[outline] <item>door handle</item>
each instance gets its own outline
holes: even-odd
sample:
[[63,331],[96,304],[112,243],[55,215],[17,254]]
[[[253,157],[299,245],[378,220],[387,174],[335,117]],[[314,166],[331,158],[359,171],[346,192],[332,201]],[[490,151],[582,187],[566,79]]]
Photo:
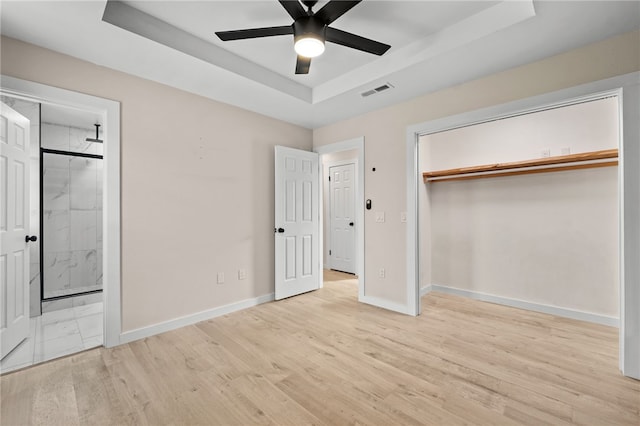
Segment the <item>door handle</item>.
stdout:
[[37,241],[37,236],[27,236],[29,235],[25,236],[25,242],[33,242]]
[[283,233],[286,231],[282,228],[276,228],[278,229],[274,229],[275,232],[279,233]]
[[349,225],[349,226],[353,227],[354,226],[354,222],[350,222]]

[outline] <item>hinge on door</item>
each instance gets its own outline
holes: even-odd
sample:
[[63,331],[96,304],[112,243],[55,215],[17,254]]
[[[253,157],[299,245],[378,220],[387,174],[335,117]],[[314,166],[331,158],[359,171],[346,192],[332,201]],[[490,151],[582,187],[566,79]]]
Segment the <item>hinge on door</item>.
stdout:
[[328,180],[331,181],[331,176],[330,177],[329,175]]
[[330,256],[332,252],[330,251],[332,250],[329,250],[329,254]]

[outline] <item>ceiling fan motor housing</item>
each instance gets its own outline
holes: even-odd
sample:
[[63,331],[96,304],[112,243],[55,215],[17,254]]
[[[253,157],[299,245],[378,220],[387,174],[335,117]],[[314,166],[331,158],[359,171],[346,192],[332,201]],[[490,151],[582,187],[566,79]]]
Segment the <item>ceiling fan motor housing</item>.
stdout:
[[312,37],[318,39],[324,43],[326,39],[326,25],[318,19],[312,16],[297,19],[293,24],[294,38],[294,43],[303,38]]

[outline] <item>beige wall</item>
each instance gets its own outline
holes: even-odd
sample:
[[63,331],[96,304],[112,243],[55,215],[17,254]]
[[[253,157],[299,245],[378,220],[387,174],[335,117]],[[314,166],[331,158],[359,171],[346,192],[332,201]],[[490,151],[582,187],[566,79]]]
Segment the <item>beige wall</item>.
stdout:
[[[365,197],[373,200],[373,210],[365,212],[365,230],[366,252],[365,257],[366,295],[383,298],[398,303],[406,303],[406,244],[405,225],[400,222],[400,213],[406,209],[406,155],[405,142],[407,126],[490,106],[504,103],[640,70],[640,32],[635,31],[565,53],[430,94],[399,104],[314,130],[313,135],[314,147],[362,136],[365,136]],[[375,223],[374,211],[386,211],[386,223]],[[386,279],[378,278],[378,268],[386,268]]]
[[[312,147],[312,134],[309,130],[156,83],[82,61],[48,50],[2,37],[1,74],[114,100],[121,102],[122,236],[122,316],[123,332],[249,298],[274,292],[273,225],[274,221],[273,148],[276,144],[306,149]],[[225,272],[226,282],[222,285],[216,284],[216,272]],[[247,280],[238,281],[236,271],[241,268],[247,270]]]

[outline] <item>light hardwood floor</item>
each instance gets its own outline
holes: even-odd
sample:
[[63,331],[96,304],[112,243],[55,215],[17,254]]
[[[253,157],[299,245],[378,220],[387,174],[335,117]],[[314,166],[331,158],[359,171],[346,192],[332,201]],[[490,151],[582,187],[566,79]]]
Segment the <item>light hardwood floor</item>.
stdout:
[[336,274],[331,274],[323,289],[279,302],[270,303],[111,349],[96,349],[1,376],[1,425],[94,425],[105,424],[196,425],[309,424],[324,425],[367,424],[374,425],[542,424],[640,425],[640,382],[620,376],[617,367],[617,329],[435,293],[423,297],[423,315],[413,318],[357,303],[356,280],[336,281]]

